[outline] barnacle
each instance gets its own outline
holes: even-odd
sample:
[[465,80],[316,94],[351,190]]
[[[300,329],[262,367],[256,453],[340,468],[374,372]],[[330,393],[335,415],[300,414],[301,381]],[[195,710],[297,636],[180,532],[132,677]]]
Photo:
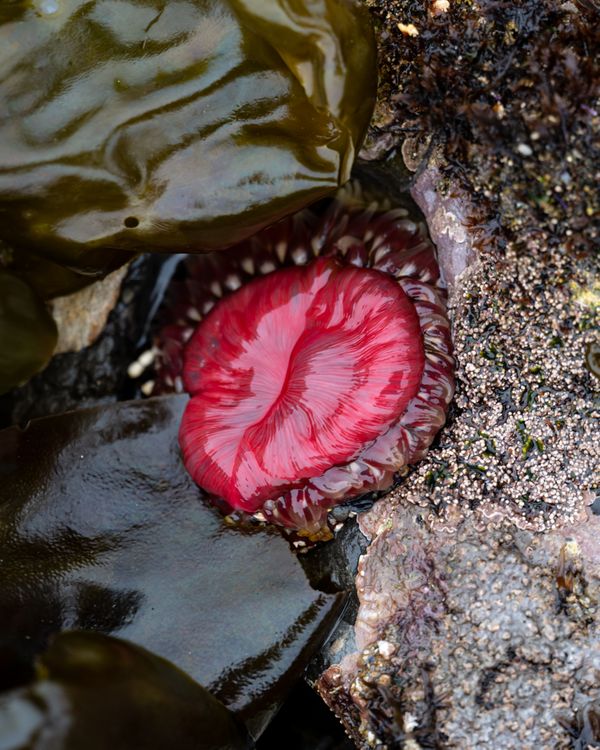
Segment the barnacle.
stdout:
[[397,471],[422,457],[444,421],[454,384],[449,324],[434,249],[420,225],[407,218],[405,209],[383,210],[375,203],[366,205],[352,189],[344,191],[323,213],[308,208],[223,253],[189,259],[186,287],[175,294],[169,321],[160,332],[157,392],[184,388],[191,396],[179,433],[185,464],[198,484],[233,508],[260,513],[273,522],[315,534],[324,525],[328,508],[351,497],[390,486]]

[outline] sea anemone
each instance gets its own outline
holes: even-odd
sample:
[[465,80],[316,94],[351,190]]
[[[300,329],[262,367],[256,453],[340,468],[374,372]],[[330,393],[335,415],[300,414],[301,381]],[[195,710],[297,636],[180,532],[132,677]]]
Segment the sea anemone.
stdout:
[[445,419],[453,391],[453,363],[445,300],[434,249],[422,226],[408,218],[407,211],[365,202],[356,184],[344,190],[324,209],[306,209],[226,251],[187,258],[185,282],[177,284],[167,311],[172,321],[158,332],[155,393],[186,390],[191,396],[181,424],[180,439],[184,463],[197,484],[229,508],[262,515],[266,520],[313,535],[326,525],[327,511],[334,505],[369,491],[387,489],[401,469],[422,458]]

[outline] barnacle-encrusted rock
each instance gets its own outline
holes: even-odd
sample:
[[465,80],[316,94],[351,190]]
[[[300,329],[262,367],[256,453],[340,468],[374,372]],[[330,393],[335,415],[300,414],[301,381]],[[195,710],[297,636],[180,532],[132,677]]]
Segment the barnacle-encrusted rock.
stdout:
[[577,525],[542,536],[506,525],[499,529],[480,529],[456,513],[454,519],[441,525],[427,510],[384,499],[359,521],[371,544],[359,564],[357,590],[360,602],[356,626],[356,652],[328,669],[316,683],[323,697],[340,717],[359,748],[408,748],[453,746],[482,749],[536,747],[552,749],[572,747],[570,737],[599,741],[586,717],[600,698],[597,675],[600,668],[599,624],[600,578],[597,571],[600,517],[589,510]]
[[600,463],[596,426],[599,416],[594,354],[600,322],[597,302],[599,221],[598,165],[600,72],[596,50],[600,49],[600,13],[591,3],[556,3],[539,0],[516,4],[368,0],[382,32],[381,102],[369,141],[381,143],[388,134],[414,174],[412,193],[429,224],[450,289],[449,306],[457,364],[457,395],[441,440],[409,478],[359,522],[371,541],[355,582],[361,602],[355,630],[345,647],[346,658],[326,671],[318,685],[360,747],[545,748],[597,745],[598,687],[598,498]]

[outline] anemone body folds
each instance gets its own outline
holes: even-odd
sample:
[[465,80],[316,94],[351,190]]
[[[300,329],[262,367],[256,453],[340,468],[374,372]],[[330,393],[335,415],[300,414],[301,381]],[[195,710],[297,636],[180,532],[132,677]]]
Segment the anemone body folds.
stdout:
[[387,210],[374,203],[368,205],[351,187],[345,190],[324,210],[305,209],[226,251],[187,260],[187,277],[172,298],[168,323],[159,331],[156,392],[185,389],[191,396],[181,425],[180,442],[186,466],[198,485],[229,508],[257,514],[272,522],[315,535],[324,527],[329,507],[369,491],[389,488],[397,472],[422,457],[444,421],[454,385],[451,339],[435,251],[422,226],[408,218],[404,209]]

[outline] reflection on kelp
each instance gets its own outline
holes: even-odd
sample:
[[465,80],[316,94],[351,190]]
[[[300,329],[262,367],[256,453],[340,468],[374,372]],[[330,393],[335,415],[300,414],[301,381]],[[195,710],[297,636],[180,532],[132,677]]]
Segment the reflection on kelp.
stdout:
[[[292,7],[280,0],[186,0],[119,0],[76,0],[72,2],[5,2],[0,9],[0,265],[18,276],[24,297],[48,299],[75,291],[114,270],[140,252],[156,250],[174,252],[213,249],[229,245],[334,190],[347,179],[372,113],[376,87],[375,41],[368,14],[359,3],[342,0],[296,0]],[[46,363],[54,347],[51,320],[38,299],[34,316],[20,338],[19,352],[12,347],[15,318],[0,307],[0,348],[9,366],[0,369],[0,393],[22,382]]]
[[10,213],[11,221],[3,222],[0,237],[16,249],[14,263],[46,293],[48,278],[38,278],[26,262],[30,252],[86,277],[105,271],[133,251],[224,247],[318,198],[345,182],[369,121],[374,103],[376,75],[374,38],[368,14],[357,3],[340,0],[296,0],[292,7],[280,0],[171,1],[132,0],[110,3],[100,0],[77,0],[48,9],[44,3],[13,3],[0,18],[0,49],[5,50],[0,88],[0,112],[10,111],[11,118],[0,118],[0,214]]
[[0,525],[3,571],[0,581],[0,671],[7,675],[3,688],[30,680],[33,657],[45,648],[52,633],[76,627],[123,637],[168,659],[249,720],[275,701],[290,680],[297,677],[315,647],[321,642],[338,610],[339,599],[313,590],[284,540],[272,532],[240,530],[226,526],[219,512],[207,506],[180,463],[176,434],[186,398],[174,396],[102,407],[31,422],[27,429],[11,428],[0,433],[0,462],[2,466]]
[[253,746],[244,728],[220,701],[176,667],[146,650],[120,639],[86,632],[68,632],[55,637],[48,650],[39,657],[31,684],[0,694],[0,750],[45,750],[50,747],[56,750],[131,750],[138,748],[161,750],[170,746],[181,750],[248,750]]
[[[0,691],[22,684],[31,678],[35,655],[45,648],[51,635],[58,631],[69,629],[80,629],[103,633],[117,632],[134,619],[142,599],[141,592],[112,590],[95,584],[76,582],[66,590],[62,590],[51,578],[59,572],[52,565],[52,559],[47,560],[46,572],[42,572],[44,557],[37,561],[39,568],[39,582],[27,587],[25,580],[19,585],[13,585],[17,579],[7,571],[7,585],[2,597],[2,610],[0,614]],[[36,558],[25,556],[22,561]],[[12,579],[13,590],[9,591]],[[60,562],[60,554],[55,558]]]

